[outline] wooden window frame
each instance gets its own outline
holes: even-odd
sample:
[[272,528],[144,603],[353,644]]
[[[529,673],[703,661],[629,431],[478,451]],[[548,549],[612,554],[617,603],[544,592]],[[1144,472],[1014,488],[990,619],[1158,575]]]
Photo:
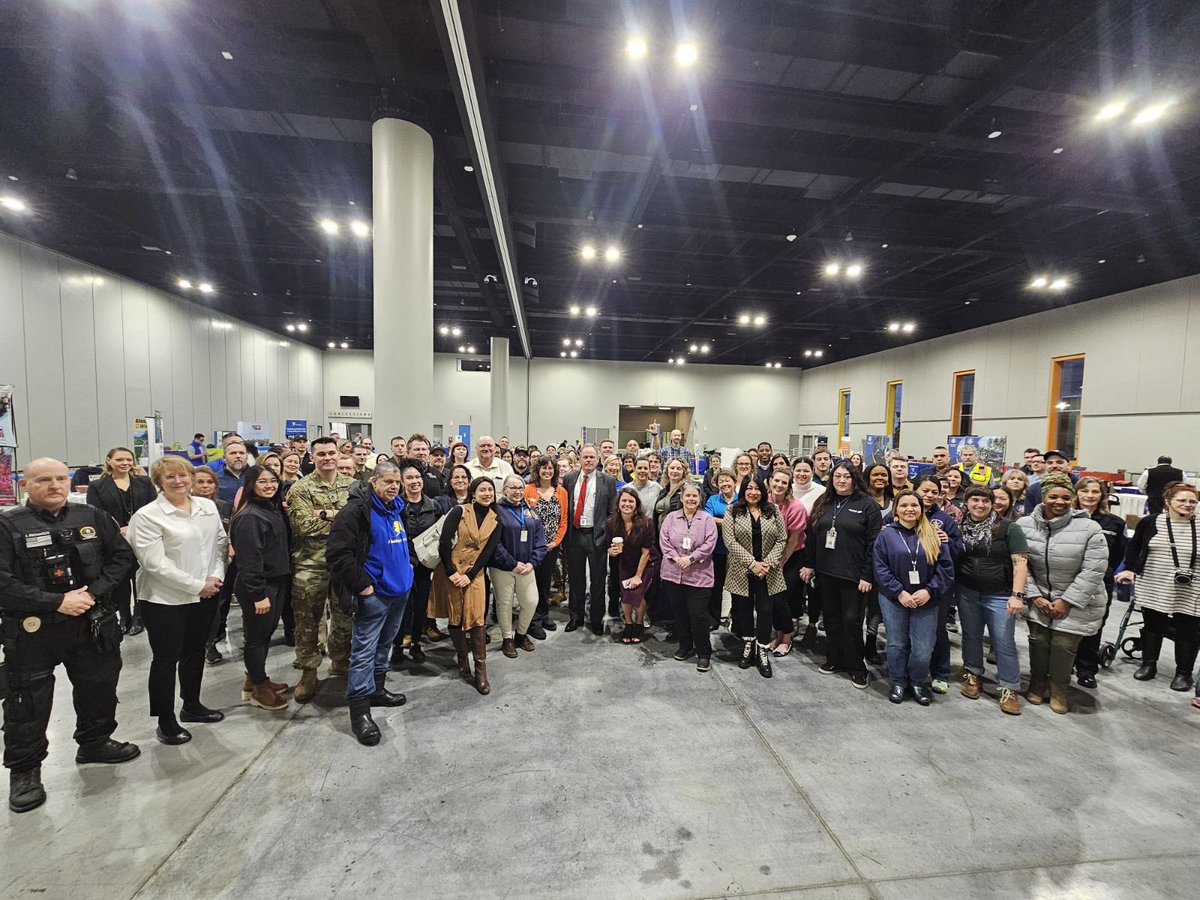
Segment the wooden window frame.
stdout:
[[[963,434],[961,427],[962,381],[966,375],[976,376],[976,370],[962,370],[954,372],[952,376],[952,391],[951,434],[959,435]],[[972,429],[975,416],[972,412]],[[975,404],[973,398],[973,409]]]
[[[1047,413],[1047,436],[1046,447],[1056,449],[1056,439],[1058,410],[1057,405],[1061,400],[1061,375],[1063,363],[1078,359],[1084,360],[1086,372],[1086,353],[1076,353],[1060,356],[1052,357],[1051,364],[1050,394]],[[1070,461],[1072,465],[1077,463],[1079,454],[1082,419],[1082,399],[1079,419],[1077,423],[1074,444],[1074,457]]]
[[903,378],[887,382],[886,421],[887,435],[893,439],[894,444],[893,449],[899,449],[899,442],[895,439],[900,423],[895,423],[897,388],[903,389]]
[[838,431],[837,435],[839,447],[843,438],[849,435],[848,429],[850,424],[846,412],[846,397],[852,397],[852,388],[839,389],[838,396],[837,421],[837,427]]

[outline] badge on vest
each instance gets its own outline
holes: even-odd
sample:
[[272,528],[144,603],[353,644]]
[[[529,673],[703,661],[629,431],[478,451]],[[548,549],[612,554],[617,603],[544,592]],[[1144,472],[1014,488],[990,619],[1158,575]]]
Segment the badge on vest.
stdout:
[[81,540],[92,540],[97,538],[97,532],[94,526],[82,526],[79,532]]
[[26,549],[33,549],[52,546],[52,538],[50,532],[40,532],[25,535],[25,543]]
[[22,627],[24,631],[31,634],[37,632],[40,628],[42,624],[41,619],[35,616],[31,616],[22,620]]

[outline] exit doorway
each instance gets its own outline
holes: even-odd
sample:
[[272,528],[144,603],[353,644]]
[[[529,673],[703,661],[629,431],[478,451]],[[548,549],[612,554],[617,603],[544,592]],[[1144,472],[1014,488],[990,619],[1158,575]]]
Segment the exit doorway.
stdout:
[[643,448],[651,445],[652,432],[657,430],[658,439],[657,446],[668,445],[671,431],[677,429],[683,432],[685,444],[690,444],[689,436],[692,427],[694,411],[694,407],[681,407],[629,405],[621,405],[619,409],[617,446],[623,448],[630,439],[636,440]]

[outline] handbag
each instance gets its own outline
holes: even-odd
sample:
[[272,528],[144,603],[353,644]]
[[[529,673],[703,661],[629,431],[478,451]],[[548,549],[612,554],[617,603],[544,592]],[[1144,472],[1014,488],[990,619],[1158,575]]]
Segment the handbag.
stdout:
[[[416,537],[412,542],[418,559],[421,564],[430,569],[436,569],[440,562],[439,544],[443,527],[449,513],[446,513],[435,523]],[[454,535],[454,544],[457,540],[457,534]]]

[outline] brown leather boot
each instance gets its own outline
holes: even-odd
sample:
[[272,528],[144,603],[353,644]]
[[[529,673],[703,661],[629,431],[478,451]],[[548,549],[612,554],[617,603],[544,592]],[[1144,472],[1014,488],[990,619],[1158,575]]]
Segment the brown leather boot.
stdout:
[[[249,701],[254,686],[249,673],[246,673],[246,677],[242,688],[241,695],[243,701]],[[278,683],[268,679],[267,685],[277,694],[284,695],[290,690],[290,686],[285,683]]]
[[1037,683],[1031,681],[1026,694],[1026,699],[1029,704],[1034,705],[1040,705],[1045,701],[1046,695],[1049,689],[1047,683]]
[[314,669],[305,669],[295,690],[295,699],[299,702],[308,702],[315,696],[318,686],[317,671]]
[[475,685],[480,694],[485,695],[490,694],[490,685],[487,675],[486,660],[487,648],[487,631],[485,626],[478,626],[471,629],[470,634],[472,652],[475,662]]
[[505,657],[510,658],[516,658],[518,655],[514,638],[504,638],[502,644],[502,652]]
[[474,682],[474,677],[471,667],[468,651],[467,637],[462,628],[449,625],[449,636],[456,652],[459,672],[463,679],[469,682]]
[[1050,692],[1050,707],[1053,712],[1059,714],[1065,714],[1069,712],[1070,707],[1065,688],[1051,683],[1049,688]]
[[258,685],[252,685],[248,700],[251,705],[268,710],[279,710],[287,708],[288,700],[270,687],[272,683],[268,681]]

